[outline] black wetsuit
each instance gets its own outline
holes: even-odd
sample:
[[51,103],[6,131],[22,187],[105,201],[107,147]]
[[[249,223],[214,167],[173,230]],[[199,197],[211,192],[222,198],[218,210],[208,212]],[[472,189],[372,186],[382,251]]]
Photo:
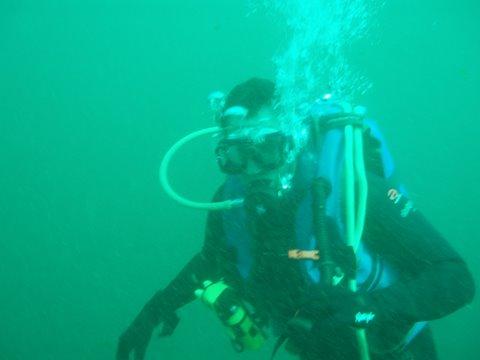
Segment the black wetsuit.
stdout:
[[[365,295],[368,302],[386,310],[392,320],[370,328],[371,337],[382,343],[393,343],[403,336],[413,323],[441,318],[453,312],[471,301],[474,295],[474,284],[471,274],[461,257],[432,226],[419,211],[414,208],[406,197],[398,198],[387,182],[375,175],[369,178],[369,197],[366,223],[363,240],[373,253],[381,256],[399,271],[399,279],[389,287],[371,292]],[[250,281],[244,281],[237,272],[235,251],[226,245],[222,212],[211,212],[208,217],[205,241],[202,251],[192,259],[176,278],[146,305],[151,308],[173,311],[194,299],[194,291],[202,279],[218,279],[223,277],[254,303],[268,307],[268,316],[287,317],[292,315],[295,310],[295,300],[306,294],[298,294],[306,289],[291,260],[272,256],[261,256],[264,264],[258,267],[254,264]],[[288,247],[292,236],[289,225],[290,212],[285,211],[280,219],[277,213],[269,219],[264,219],[261,237],[262,245],[254,248],[258,251],[276,252],[275,244]],[[402,352],[388,355],[373,355],[372,359],[437,359],[430,330],[427,326]],[[356,359],[355,338],[350,328],[341,336],[328,340],[330,346],[322,348],[322,355],[310,359]],[[375,344],[371,350],[375,354]]]

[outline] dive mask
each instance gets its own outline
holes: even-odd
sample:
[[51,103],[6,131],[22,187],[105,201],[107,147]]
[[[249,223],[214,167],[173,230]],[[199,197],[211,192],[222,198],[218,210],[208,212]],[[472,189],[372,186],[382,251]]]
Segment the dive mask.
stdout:
[[218,165],[223,173],[230,174],[239,174],[245,171],[249,162],[252,162],[263,171],[268,171],[277,169],[281,167],[286,163],[289,154],[292,149],[292,141],[290,137],[279,131],[275,131],[259,135],[254,137],[250,136],[225,136],[218,144],[215,151]]

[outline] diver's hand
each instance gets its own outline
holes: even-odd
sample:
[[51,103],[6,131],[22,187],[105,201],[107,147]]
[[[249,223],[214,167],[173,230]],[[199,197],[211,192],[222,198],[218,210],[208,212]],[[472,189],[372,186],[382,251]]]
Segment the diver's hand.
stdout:
[[332,322],[332,324],[345,325],[357,328],[366,328],[370,327],[376,323],[380,315],[378,309],[371,304],[367,302],[365,298],[360,294],[349,291],[345,291],[342,293],[338,293],[329,300],[329,316],[328,320]]
[[[305,358],[323,358],[322,353],[335,354],[335,358],[350,358],[349,351],[356,328],[364,328],[372,326],[375,322],[377,316],[375,312],[369,308],[359,294],[353,293],[342,287],[320,290],[300,308],[292,319],[288,322],[285,336],[288,340],[285,346],[287,351]],[[341,346],[336,346],[340,342]]]
[[335,327],[348,326],[358,328],[366,328],[371,326],[376,323],[381,315],[376,306],[368,302],[361,294],[352,292],[340,287],[329,289],[329,290],[318,293],[316,297],[306,304],[299,312],[297,317],[311,320],[313,327],[320,325],[327,325],[330,327]]
[[118,344],[116,358],[118,360],[129,360],[132,353],[134,354],[133,360],[143,360],[155,326],[146,318],[143,318],[142,312],[120,337]]
[[116,360],[129,360],[132,353],[134,360],[143,360],[153,332],[157,326],[161,327],[158,337],[167,337],[173,334],[180,320],[176,313],[170,309],[166,309],[163,294],[162,292],[158,292],[145,306],[133,322],[120,337],[118,344]]
[[172,306],[172,302],[168,302],[163,290],[160,290],[148,301],[132,323],[120,337],[118,344],[116,358],[118,360],[129,360],[133,353],[133,360],[143,360],[154,329],[161,324],[160,338],[172,335],[179,323],[179,319]]

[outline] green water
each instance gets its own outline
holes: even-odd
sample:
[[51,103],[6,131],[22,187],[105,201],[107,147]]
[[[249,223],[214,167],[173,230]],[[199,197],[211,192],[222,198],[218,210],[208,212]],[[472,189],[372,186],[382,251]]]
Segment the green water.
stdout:
[[[168,282],[201,246],[205,214],[177,206],[158,187],[157,168],[162,155],[173,141],[190,130],[212,125],[205,98],[211,90],[228,89],[253,75],[273,78],[276,72],[270,58],[286,44],[285,30],[261,11],[247,17],[244,0],[214,1],[100,1],[49,1],[3,0],[0,9],[0,359],[112,359],[117,338],[150,295]],[[480,128],[478,111],[480,43],[480,6],[476,0],[439,1],[390,0],[379,13],[370,34],[351,50],[350,61],[368,77],[374,87],[358,101],[366,105],[381,125],[390,144],[403,179],[418,206],[449,239],[467,260],[478,282],[480,275],[478,211],[480,196],[479,144]],[[215,318],[197,303],[180,311],[183,320],[173,338],[152,342],[148,359],[265,359],[269,353],[236,355]],[[199,141],[180,153],[173,170],[174,184],[183,192],[198,199],[208,199],[222,179],[213,161],[211,143]],[[471,306],[433,324],[441,359],[477,359],[480,308],[478,299]]]

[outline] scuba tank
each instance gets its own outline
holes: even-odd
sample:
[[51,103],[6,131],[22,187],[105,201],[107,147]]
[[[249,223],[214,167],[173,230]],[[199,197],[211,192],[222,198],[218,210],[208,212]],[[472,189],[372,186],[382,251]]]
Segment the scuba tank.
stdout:
[[195,294],[201,301],[215,312],[222,323],[227,329],[228,336],[231,340],[235,350],[241,352],[244,350],[257,350],[266,342],[266,336],[255,320],[253,316],[237,293],[222,280],[215,283],[207,280],[203,282],[203,288],[195,290]]

